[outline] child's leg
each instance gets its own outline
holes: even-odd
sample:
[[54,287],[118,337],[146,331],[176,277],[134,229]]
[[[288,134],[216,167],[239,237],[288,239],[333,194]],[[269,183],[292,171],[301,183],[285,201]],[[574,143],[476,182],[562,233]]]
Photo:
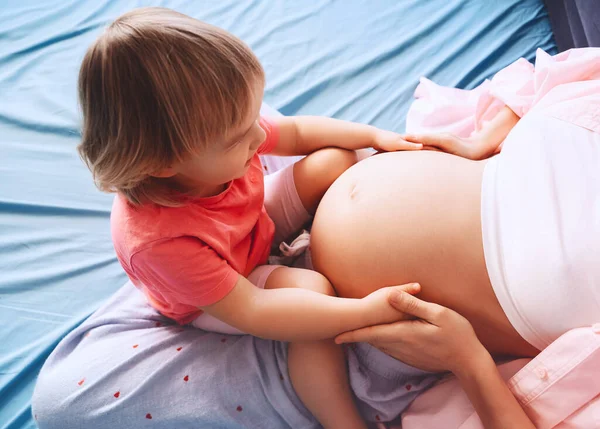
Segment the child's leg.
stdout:
[[345,171],[357,162],[356,152],[333,148],[319,150],[309,155],[292,165],[265,177],[265,207],[269,215],[276,225],[276,232],[273,245],[277,246],[282,242],[301,229],[315,211],[318,204],[331,184]]
[[[288,351],[288,365],[291,381],[298,395],[305,405],[326,429],[342,428],[355,429],[365,429],[366,426],[355,405],[353,395],[349,386],[345,354],[340,346],[336,345],[331,339],[317,342],[297,343],[290,343]],[[284,267],[280,267],[272,272],[266,281],[265,288],[269,289],[284,287],[300,287],[329,295],[335,295],[333,288],[327,279],[322,275],[314,271]]]
[[314,214],[318,205],[325,193],[337,178],[358,161],[357,152],[336,148],[326,148],[315,152],[294,164],[294,180],[297,193],[304,207],[310,214]]
[[[334,344],[332,340],[307,343],[291,343],[289,347],[288,364],[291,381],[299,397],[325,428],[367,428],[356,407],[348,381],[346,361],[342,348]],[[275,245],[288,238],[302,227],[314,213],[320,201],[331,184],[345,171],[357,162],[356,152],[333,148],[328,148],[313,153],[292,165],[265,178],[265,207],[276,226]],[[334,296],[336,291],[325,277],[314,271],[283,267],[270,272],[264,288],[299,287]]]

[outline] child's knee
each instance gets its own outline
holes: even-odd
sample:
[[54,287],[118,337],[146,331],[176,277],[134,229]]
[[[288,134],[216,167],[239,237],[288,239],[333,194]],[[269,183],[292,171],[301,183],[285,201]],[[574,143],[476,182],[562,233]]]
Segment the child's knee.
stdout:
[[305,174],[310,177],[311,181],[315,182],[324,187],[323,192],[340,176],[357,162],[357,155],[355,151],[337,148],[325,148],[312,153],[305,160]]
[[288,288],[301,288],[306,289],[326,295],[336,296],[335,290],[327,278],[323,275],[313,270],[287,267],[280,267],[271,272],[263,288],[267,289]]
[[357,156],[356,152],[337,148],[325,148],[312,153],[294,165],[293,176],[296,189],[299,197],[304,207],[309,213],[314,214],[320,200],[328,189],[343,173],[357,162]]
[[332,285],[327,278],[323,275],[315,271],[310,270],[306,270],[311,278],[310,283],[312,285],[309,289],[322,294],[332,296],[336,296],[336,292]]
[[294,269],[295,278],[299,287],[313,291],[322,294],[332,296],[336,296],[335,290],[327,278],[319,272],[307,269]]
[[311,155],[319,158],[318,162],[327,167],[325,167],[328,172],[336,178],[352,166],[357,163],[358,159],[355,151],[338,148],[325,148],[316,152]]

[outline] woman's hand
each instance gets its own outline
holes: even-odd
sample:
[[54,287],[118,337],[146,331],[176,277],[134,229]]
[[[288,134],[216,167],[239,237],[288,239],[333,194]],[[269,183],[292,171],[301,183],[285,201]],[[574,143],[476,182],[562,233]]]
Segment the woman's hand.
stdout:
[[412,142],[423,144],[423,150],[434,150],[441,151],[472,160],[480,160],[485,159],[493,155],[498,148],[498,144],[490,144],[477,135],[467,138],[459,137],[449,133],[440,133],[436,134],[407,134],[403,136],[405,140]]
[[336,337],[336,343],[359,342],[367,342],[388,354],[410,365],[425,370],[437,372],[448,370],[455,374],[473,405],[486,429],[535,429],[535,427],[501,377],[491,356],[479,341],[471,325],[464,317],[445,307],[423,301],[407,293],[397,290],[388,291],[389,303],[406,317],[411,315],[419,319],[413,320],[406,320],[386,325],[373,326],[345,333]]
[[398,292],[414,295],[420,293],[420,285],[416,283],[402,285],[385,287],[374,291],[360,300],[362,309],[361,315],[356,315],[365,322],[361,326],[367,326],[380,325],[405,320],[412,319],[413,316],[399,311],[391,304],[390,297]]
[[509,107],[504,106],[492,119],[484,123],[479,130],[475,132],[469,137],[465,138],[459,137],[449,133],[425,134],[407,134],[402,137],[407,141],[410,142],[423,144],[423,149],[428,150],[439,150],[469,159],[474,160],[482,160],[490,157],[498,152],[501,145],[514,126],[517,124],[520,118]]
[[421,150],[424,145],[419,142],[412,142],[405,139],[399,134],[386,130],[376,129],[375,134],[374,132],[372,148],[380,152],[388,152],[410,150]]
[[434,372],[451,371],[457,373],[471,368],[473,362],[483,358],[489,359],[489,354],[479,341],[470,323],[462,316],[447,308],[420,300],[410,294],[397,290],[392,290],[388,292],[389,303],[399,312],[418,319],[401,321],[396,323],[368,327],[345,333],[336,337],[336,343],[367,342],[388,354],[412,366],[425,370]]

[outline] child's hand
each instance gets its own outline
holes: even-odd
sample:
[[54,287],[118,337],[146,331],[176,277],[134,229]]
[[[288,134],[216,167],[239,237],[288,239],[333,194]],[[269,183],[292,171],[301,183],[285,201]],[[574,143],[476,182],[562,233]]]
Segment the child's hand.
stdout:
[[364,319],[364,326],[378,325],[395,322],[402,320],[413,319],[414,317],[399,310],[390,303],[391,296],[398,292],[412,294],[416,294],[420,292],[420,285],[416,283],[397,286],[392,286],[379,289],[371,293],[362,299]]
[[[336,336],[336,343],[367,342],[403,362],[421,369],[434,372],[447,371],[458,372],[467,370],[480,358],[488,353],[478,339],[470,323],[463,317],[450,309],[424,301],[401,291],[392,290],[387,292],[389,302],[399,313],[405,315],[404,321],[363,328]],[[405,320],[416,316],[417,320]]]
[[423,145],[419,142],[411,142],[406,140],[399,134],[389,131],[377,129],[373,142],[373,149],[382,152],[388,152],[408,150],[419,150],[423,148]]

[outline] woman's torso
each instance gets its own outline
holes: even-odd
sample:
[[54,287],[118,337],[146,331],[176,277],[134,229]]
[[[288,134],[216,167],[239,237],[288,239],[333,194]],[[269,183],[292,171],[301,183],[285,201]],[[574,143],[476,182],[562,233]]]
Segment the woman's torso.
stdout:
[[312,256],[315,267],[331,280],[340,296],[361,297],[381,287],[418,281],[422,287],[421,298],[452,308],[469,319],[482,342],[492,353],[525,356],[535,355],[538,351],[523,340],[510,323],[497,300],[487,273],[482,242],[481,221],[481,185],[485,163],[471,161],[438,152],[404,152],[378,155],[361,162],[338,179],[324,197],[315,218],[312,233]]
[[545,110],[533,109],[514,128],[505,141],[502,153],[487,164],[482,185],[482,228],[487,270],[499,302],[512,325],[522,337],[539,349],[544,349],[567,331],[600,322],[600,133],[554,117]]

